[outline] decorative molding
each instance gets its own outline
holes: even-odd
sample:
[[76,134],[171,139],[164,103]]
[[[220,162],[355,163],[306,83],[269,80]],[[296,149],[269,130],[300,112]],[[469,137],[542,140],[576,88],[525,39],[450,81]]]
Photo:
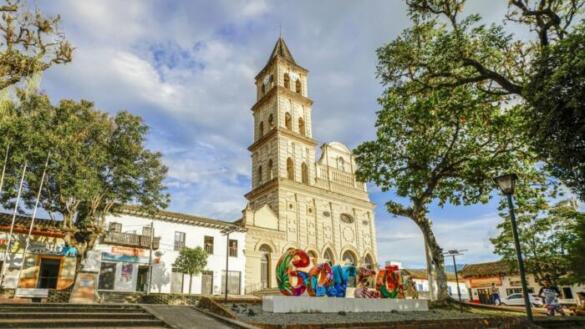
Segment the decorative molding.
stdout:
[[258,81],[260,77],[262,77],[268,69],[272,67],[274,63],[275,64],[277,65],[280,64],[287,64],[292,66],[296,69],[302,72],[306,75],[309,73],[309,70],[280,56],[276,56],[271,58],[260,72],[256,75],[255,80]]
[[304,106],[312,106],[313,102],[311,99],[300,94],[292,91],[282,86],[277,85],[273,87],[266,93],[251,107],[251,111],[255,112],[271,99],[273,97],[284,96],[288,97]]

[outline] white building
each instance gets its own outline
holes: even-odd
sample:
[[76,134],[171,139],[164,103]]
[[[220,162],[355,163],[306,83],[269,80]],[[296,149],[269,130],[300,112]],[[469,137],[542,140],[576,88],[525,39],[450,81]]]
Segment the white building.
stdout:
[[[173,265],[183,247],[203,247],[208,253],[207,266],[204,272],[192,278],[191,294],[222,294],[225,290],[225,278],[226,256],[229,252],[229,271],[228,294],[243,294],[245,281],[245,257],[244,253],[245,235],[243,228],[228,222],[178,213],[160,211],[153,215],[146,214],[133,207],[125,207],[115,215],[107,216],[106,221],[106,231],[94,249],[101,252],[101,266],[99,278],[99,290],[110,290],[127,292],[146,291],[149,282],[148,267],[150,256],[153,263],[151,292],[168,293],[189,293],[189,275],[177,272]],[[221,231],[236,230],[229,234],[229,249],[226,235]],[[151,250],[151,224],[153,228],[152,254]]]
[[[402,271],[403,279],[408,276],[412,277],[420,297],[423,298],[428,298],[430,290],[429,287],[429,283],[426,271],[425,269],[407,269]],[[461,299],[465,301],[466,300],[470,300],[469,291],[466,285],[466,282],[460,275],[456,281],[454,273],[446,273],[447,277],[447,286],[449,295],[453,298],[458,300],[458,292],[457,287],[459,284],[459,290],[461,294]],[[435,291],[438,288],[434,287]]]

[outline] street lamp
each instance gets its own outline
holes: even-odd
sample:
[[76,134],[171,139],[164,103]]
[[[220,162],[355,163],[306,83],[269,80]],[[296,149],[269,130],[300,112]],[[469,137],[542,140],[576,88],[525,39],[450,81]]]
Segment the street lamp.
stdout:
[[522,256],[521,246],[519,241],[518,232],[514,210],[513,200],[512,197],[514,193],[515,185],[517,179],[517,175],[512,173],[493,178],[501,190],[503,194],[507,196],[511,220],[513,235],[517,257],[519,270],[527,316],[529,321],[533,321],[530,298],[529,297],[525,272],[524,263]]
[[229,242],[229,237],[230,233],[237,231],[238,231],[238,227],[234,225],[235,226],[230,226],[225,228],[220,231],[222,234],[226,235],[226,255],[225,276],[225,301],[227,304],[228,298],[228,289],[229,267],[229,253],[230,249]]
[[457,288],[458,298],[461,308],[462,306],[462,301],[460,288],[458,278],[458,273],[456,261],[455,257],[463,255],[463,252],[468,251],[465,249],[460,250],[455,249],[451,250],[450,250],[443,254],[445,256],[452,256],[453,263],[454,267],[455,276]]

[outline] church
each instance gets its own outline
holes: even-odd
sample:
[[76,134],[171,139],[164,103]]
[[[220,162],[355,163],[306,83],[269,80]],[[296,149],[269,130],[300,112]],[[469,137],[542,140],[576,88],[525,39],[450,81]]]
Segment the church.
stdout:
[[370,201],[365,184],[356,180],[355,172],[356,166],[351,150],[340,142],[331,142],[320,145],[320,157],[316,159],[317,140],[313,139],[312,118],[312,103],[308,91],[308,70],[297,64],[283,39],[279,38],[266,64],[255,78],[257,101],[251,108],[254,124],[253,140],[249,148],[252,164],[252,189],[246,196],[248,203],[239,222],[247,230],[245,252],[245,292],[249,293],[268,288],[276,288],[275,266],[282,254],[291,248],[300,248],[308,253],[314,265],[330,260],[338,264],[353,264],[359,266],[372,266],[377,264],[376,238],[374,216],[374,204]]

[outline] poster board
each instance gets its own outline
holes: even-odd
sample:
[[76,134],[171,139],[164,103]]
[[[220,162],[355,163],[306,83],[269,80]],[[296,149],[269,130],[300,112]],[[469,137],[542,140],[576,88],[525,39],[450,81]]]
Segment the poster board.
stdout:
[[83,272],[79,271],[75,284],[70,297],[70,303],[74,303],[91,304],[97,302],[97,298],[98,274],[93,272]]

